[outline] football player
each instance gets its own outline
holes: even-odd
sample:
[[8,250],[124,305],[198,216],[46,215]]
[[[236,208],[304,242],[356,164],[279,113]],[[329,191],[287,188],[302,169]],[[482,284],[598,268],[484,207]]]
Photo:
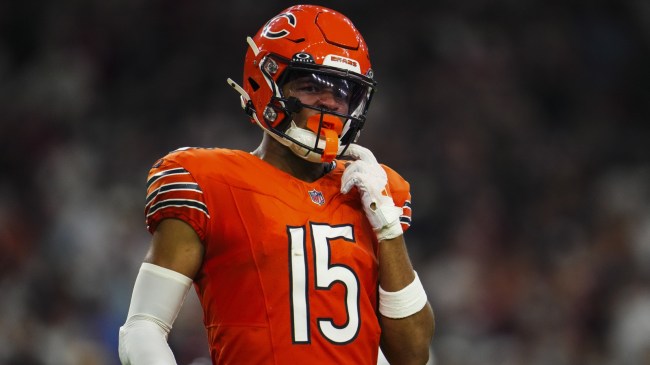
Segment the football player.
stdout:
[[202,306],[212,362],[216,364],[377,364],[379,346],[391,364],[426,364],[435,322],[424,290],[410,262],[403,235],[411,223],[410,186],[396,171],[378,163],[371,151],[355,143],[364,125],[369,104],[376,86],[365,41],[349,19],[338,12],[319,6],[299,5],[288,8],[266,23],[249,42],[241,85],[229,79],[228,83],[239,93],[242,107],[250,120],[264,130],[260,146],[253,152],[214,148],[182,148],[155,162],[148,176],[145,212],[147,228],[153,234],[151,245],[135,281],[128,316],[119,333],[119,355],[124,365],[176,364],[166,339],[190,288],[193,284]]

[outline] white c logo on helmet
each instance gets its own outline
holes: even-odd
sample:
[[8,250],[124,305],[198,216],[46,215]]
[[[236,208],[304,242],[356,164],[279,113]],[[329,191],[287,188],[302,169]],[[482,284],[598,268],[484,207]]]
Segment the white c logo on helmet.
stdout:
[[276,39],[281,38],[287,36],[290,32],[290,28],[289,30],[281,19],[286,19],[286,23],[292,28],[295,28],[297,22],[296,18],[293,14],[289,13],[284,13],[278,15],[273,18],[265,25],[263,30],[260,36],[270,39]]

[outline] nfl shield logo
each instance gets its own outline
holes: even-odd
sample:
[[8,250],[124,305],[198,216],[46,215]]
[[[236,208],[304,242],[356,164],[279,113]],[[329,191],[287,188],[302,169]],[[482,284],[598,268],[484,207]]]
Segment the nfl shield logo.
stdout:
[[308,192],[312,201],[313,202],[318,205],[321,206],[325,203],[325,199],[322,193],[321,192],[314,189]]

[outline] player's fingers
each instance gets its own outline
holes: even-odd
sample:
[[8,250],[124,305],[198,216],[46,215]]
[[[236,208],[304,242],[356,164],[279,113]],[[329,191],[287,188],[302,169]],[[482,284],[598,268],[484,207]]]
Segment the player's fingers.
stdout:
[[341,189],[341,193],[346,194],[350,191],[355,184],[354,185],[354,181],[350,179],[351,180],[349,180],[342,184]]
[[353,164],[350,164],[345,170],[343,173],[341,180],[341,189],[340,189],[343,194],[347,194],[352,188],[355,184],[355,178],[357,170]]
[[360,169],[358,164],[354,163],[350,167],[345,170],[342,177],[341,192],[346,195],[352,188],[352,187],[356,186],[362,189],[365,188],[363,181],[363,176],[364,172]]
[[347,162],[345,166],[345,170],[344,170],[343,174],[350,174],[357,171],[363,171],[367,169],[367,163],[361,160],[357,160],[355,161]]
[[356,160],[364,161],[370,163],[378,163],[373,153],[368,149],[357,144],[351,143],[346,151],[345,155],[350,157]]

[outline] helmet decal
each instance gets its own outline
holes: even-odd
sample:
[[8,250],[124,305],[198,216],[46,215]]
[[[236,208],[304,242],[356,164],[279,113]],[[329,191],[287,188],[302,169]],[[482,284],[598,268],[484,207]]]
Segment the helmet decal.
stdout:
[[323,65],[331,66],[352,71],[360,74],[361,70],[358,62],[352,59],[346,57],[335,55],[330,54],[324,58]]
[[286,19],[286,23],[292,28],[296,28],[297,22],[296,17],[291,13],[283,13],[276,16],[269,21],[265,26],[260,36],[270,39],[277,39],[282,38],[290,34],[290,30],[285,26],[283,19]]
[[294,54],[291,61],[296,62],[312,64],[316,63],[313,57],[313,56],[308,53],[302,52]]

